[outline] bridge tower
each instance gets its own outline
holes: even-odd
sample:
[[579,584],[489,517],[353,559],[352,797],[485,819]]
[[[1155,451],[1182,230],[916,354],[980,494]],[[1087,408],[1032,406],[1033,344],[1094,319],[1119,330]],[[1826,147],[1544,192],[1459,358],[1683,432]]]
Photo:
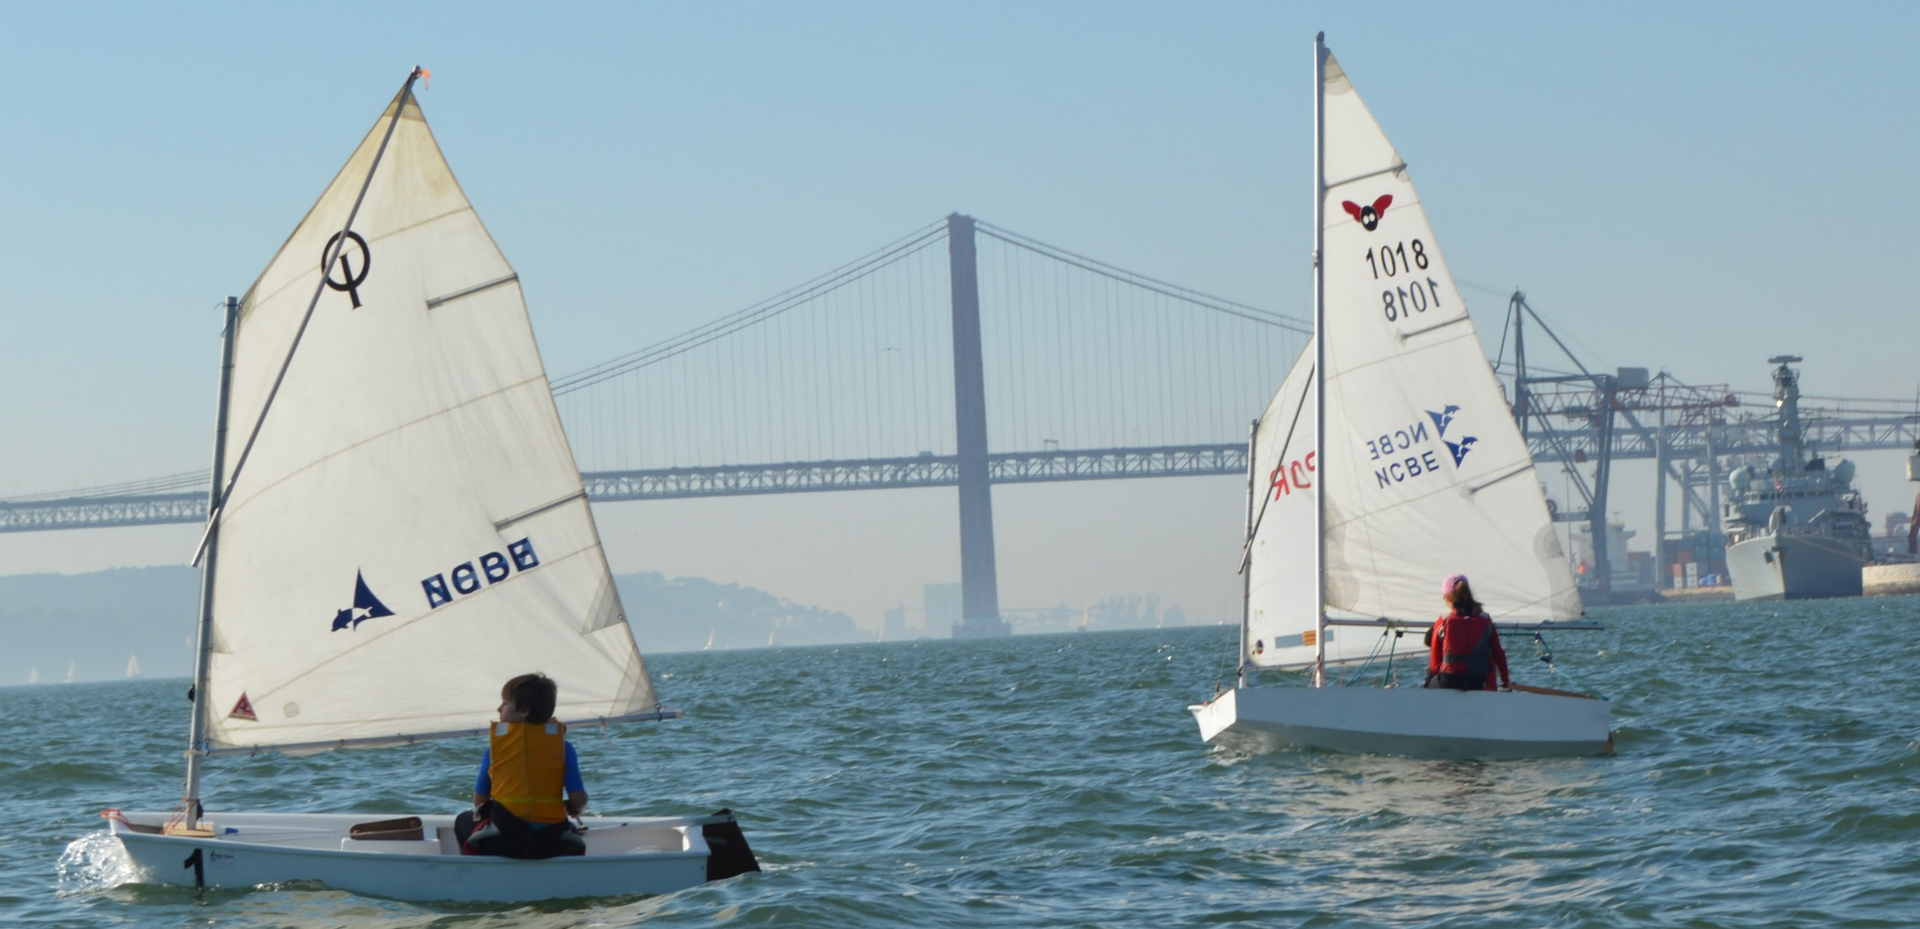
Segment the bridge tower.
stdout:
[[1001,619],[998,602],[991,496],[988,468],[988,446],[974,218],[955,213],[948,217],[956,418],[956,451],[961,555],[962,621],[953,628],[956,639],[1011,635],[1011,627]]

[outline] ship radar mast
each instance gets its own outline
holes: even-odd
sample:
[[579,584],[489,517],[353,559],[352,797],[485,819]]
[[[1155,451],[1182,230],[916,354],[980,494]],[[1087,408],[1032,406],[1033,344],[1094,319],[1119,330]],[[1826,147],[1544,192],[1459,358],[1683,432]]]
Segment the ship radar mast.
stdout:
[[1782,466],[1787,474],[1800,474],[1804,468],[1801,440],[1802,435],[1797,406],[1800,394],[1797,382],[1797,373],[1787,365],[1802,362],[1804,358],[1794,355],[1778,355],[1768,359],[1769,363],[1779,365],[1772,374],[1775,387],[1773,396],[1780,411],[1778,433]]

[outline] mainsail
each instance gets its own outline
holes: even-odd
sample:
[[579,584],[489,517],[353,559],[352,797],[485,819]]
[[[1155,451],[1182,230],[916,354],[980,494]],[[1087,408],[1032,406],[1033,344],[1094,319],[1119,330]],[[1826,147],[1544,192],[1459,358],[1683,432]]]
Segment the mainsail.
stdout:
[[[1466,573],[1491,616],[1506,623],[1572,619],[1584,613],[1572,574],[1553,528],[1531,459],[1447,267],[1404,164],[1331,54],[1325,64],[1325,216],[1324,241],[1325,333],[1326,449],[1314,455],[1311,345],[1275,396],[1256,430],[1254,468],[1267,484],[1248,556],[1247,665],[1274,668],[1311,666],[1318,623],[1314,589],[1313,493],[1326,493],[1325,568],[1329,616],[1366,619],[1429,620],[1443,611],[1439,582],[1450,573]],[[1364,659],[1374,650],[1379,636],[1351,627],[1330,627],[1325,649],[1329,663]]]
[[[403,89],[246,295],[236,325],[226,461],[234,463],[257,420],[259,436],[220,513],[210,632],[213,651],[205,699],[210,747],[215,751],[377,744],[479,730],[494,716],[502,683],[516,674],[542,670],[559,682],[558,718],[572,722],[655,716],[660,710],[613,583],[535,343],[518,280],[456,182],[410,92]],[[324,273],[326,286],[264,420],[260,416]],[[321,268],[365,183],[365,197],[331,267]],[[401,108],[384,153],[379,152],[397,107]]]

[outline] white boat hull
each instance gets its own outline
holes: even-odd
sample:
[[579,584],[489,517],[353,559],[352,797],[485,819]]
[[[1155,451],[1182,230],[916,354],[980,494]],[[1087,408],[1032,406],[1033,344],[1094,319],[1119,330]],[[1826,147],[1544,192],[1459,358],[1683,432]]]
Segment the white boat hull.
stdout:
[[1540,693],[1334,686],[1330,687],[1241,687],[1221,694],[1209,704],[1191,706],[1204,740],[1265,750],[1288,744],[1345,752],[1395,755],[1419,758],[1499,759],[1600,754],[1611,749],[1609,702],[1601,698]]
[[510,902],[579,897],[669,893],[707,882],[712,854],[704,829],[718,818],[731,826],[731,817],[587,818],[587,855],[534,861],[462,855],[453,836],[453,816],[422,816],[423,840],[354,840],[347,835],[353,824],[393,818],[394,814],[208,813],[203,820],[216,834],[210,837],[158,834],[171,813],[130,811],[110,820],[110,828],[145,881],[168,885],[239,888],[298,881],[315,882],[329,888],[394,899],[422,901]]

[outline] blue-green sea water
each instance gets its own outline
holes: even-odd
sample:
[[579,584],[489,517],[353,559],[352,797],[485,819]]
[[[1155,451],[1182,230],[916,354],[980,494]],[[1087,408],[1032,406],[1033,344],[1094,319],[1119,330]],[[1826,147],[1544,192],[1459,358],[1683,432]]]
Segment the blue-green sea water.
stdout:
[[[1234,630],[1223,627],[652,656],[658,688],[687,720],[574,736],[598,812],[736,811],[766,871],[665,896],[586,900],[521,907],[434,906],[386,901],[301,885],[196,892],[123,883],[96,811],[107,806],[164,807],[177,795],[186,706],[179,680],[1,689],[0,923],[9,926],[247,927],[994,926],[1364,926],[1585,927],[1908,926],[1920,921],[1920,598],[1757,605],[1718,603],[1599,610],[1606,632],[1560,634],[1552,644],[1573,682],[1612,697],[1618,752],[1610,757],[1510,762],[1431,762],[1294,750],[1248,757],[1203,745],[1184,707],[1229,679]],[[436,746],[221,763],[209,809],[455,811],[464,805],[479,745]],[[1509,642],[1521,681],[1547,682],[1526,641]]]

